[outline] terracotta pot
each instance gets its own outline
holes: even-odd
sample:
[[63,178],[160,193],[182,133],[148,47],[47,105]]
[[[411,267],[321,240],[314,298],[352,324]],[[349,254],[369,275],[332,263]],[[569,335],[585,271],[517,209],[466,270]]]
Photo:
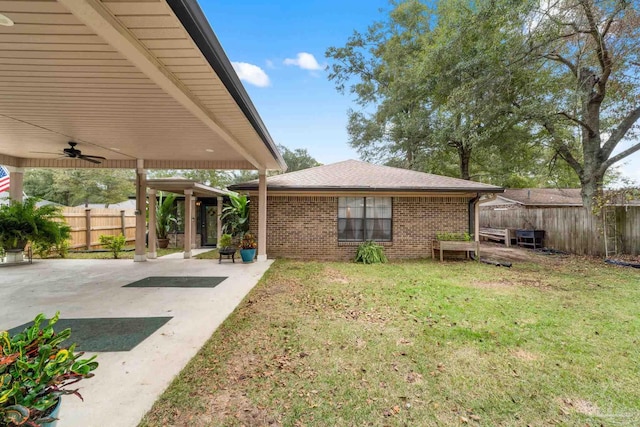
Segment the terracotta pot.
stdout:
[[169,243],[169,239],[157,239],[158,245],[159,248],[164,249],[168,248]]

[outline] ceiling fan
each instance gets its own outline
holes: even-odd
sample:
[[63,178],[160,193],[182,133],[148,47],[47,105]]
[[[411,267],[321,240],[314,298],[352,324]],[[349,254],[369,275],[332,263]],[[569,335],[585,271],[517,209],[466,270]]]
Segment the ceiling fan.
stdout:
[[[85,160],[96,164],[100,164],[102,160],[105,160],[106,158],[101,156],[85,155],[79,150],[75,148],[78,144],[75,142],[69,141],[68,143],[70,147],[62,149],[62,154],[63,158],[71,158]],[[59,154],[61,153],[41,152],[34,152],[32,153],[47,154]]]

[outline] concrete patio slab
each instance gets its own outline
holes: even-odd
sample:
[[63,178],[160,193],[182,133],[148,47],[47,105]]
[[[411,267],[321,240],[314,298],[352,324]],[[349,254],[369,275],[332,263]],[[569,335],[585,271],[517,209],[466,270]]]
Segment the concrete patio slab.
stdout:
[[[29,321],[42,312],[49,316],[59,310],[63,318],[123,317],[171,316],[171,320],[130,351],[98,353],[99,367],[94,378],[78,383],[84,402],[74,396],[64,396],[58,427],[122,427],[135,426],[170,382],[196,353],[216,329],[255,285],[269,267],[272,261],[248,264],[236,263],[218,264],[217,260],[175,259],[164,258],[142,263],[134,263],[129,260],[39,260],[28,266],[3,269],[0,278],[0,300],[4,302],[0,317],[0,329],[9,329]],[[126,284],[149,276],[227,276],[228,278],[214,288],[122,288]]]

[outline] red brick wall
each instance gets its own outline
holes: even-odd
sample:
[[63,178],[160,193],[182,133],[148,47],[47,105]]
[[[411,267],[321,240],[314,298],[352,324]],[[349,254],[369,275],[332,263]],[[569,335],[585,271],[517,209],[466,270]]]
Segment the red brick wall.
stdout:
[[[269,196],[267,208],[267,255],[271,258],[293,258],[323,260],[344,260],[353,259],[358,243],[339,243],[337,236],[338,197],[316,196]],[[436,197],[393,197],[392,242],[383,242],[386,255],[391,259],[431,257],[431,243],[435,238],[436,232],[468,232],[468,198]],[[260,202],[257,195],[252,195],[250,205],[250,230],[257,235],[258,223],[258,207]]]

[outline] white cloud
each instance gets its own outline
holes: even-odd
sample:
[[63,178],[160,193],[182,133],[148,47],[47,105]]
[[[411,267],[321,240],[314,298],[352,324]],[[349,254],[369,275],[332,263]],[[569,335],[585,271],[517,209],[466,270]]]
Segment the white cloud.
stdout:
[[263,69],[258,66],[249,63],[241,62],[232,62],[232,65],[238,76],[241,80],[253,85],[260,87],[265,87],[270,86],[270,81],[268,76]]
[[320,65],[312,54],[305,52],[300,52],[295,59],[288,58],[284,60],[284,65],[294,65],[306,70],[320,70],[324,68]]

